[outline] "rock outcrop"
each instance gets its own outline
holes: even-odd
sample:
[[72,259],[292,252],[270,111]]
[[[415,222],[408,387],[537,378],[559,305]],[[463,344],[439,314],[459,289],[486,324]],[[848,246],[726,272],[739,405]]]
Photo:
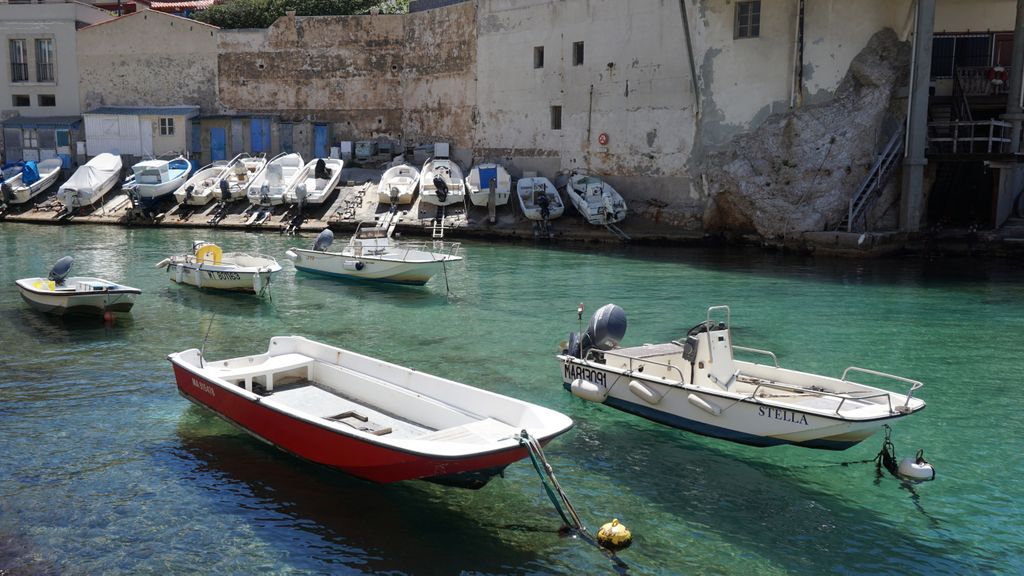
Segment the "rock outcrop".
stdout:
[[829,102],[806,106],[771,116],[758,128],[738,136],[723,150],[708,153],[697,168],[706,179],[709,204],[704,217],[705,231],[747,234],[752,233],[769,242],[791,240],[804,232],[825,230],[841,221],[847,211],[849,202],[873,163],[878,148],[884,145],[899,121],[891,115],[903,113],[891,104],[895,87],[904,85],[909,64],[910,46],[900,42],[893,31],[887,29],[875,34],[855,59]]

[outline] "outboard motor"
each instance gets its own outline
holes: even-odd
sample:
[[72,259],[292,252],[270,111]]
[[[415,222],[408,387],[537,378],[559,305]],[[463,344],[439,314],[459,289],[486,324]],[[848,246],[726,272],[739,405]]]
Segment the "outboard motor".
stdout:
[[547,195],[546,191],[541,191],[536,197],[536,204],[539,208],[542,219],[548,219],[550,212],[550,200]]
[[398,203],[398,199],[400,195],[400,190],[396,187],[391,187],[389,192],[389,196],[390,200],[393,205]]
[[575,332],[569,334],[568,343],[565,353],[575,357],[584,357],[588,351],[594,348],[604,351],[616,347],[621,341],[625,334],[627,326],[627,319],[624,311],[621,307],[610,303],[600,308],[593,314],[586,331],[582,334]]
[[186,201],[188,201],[192,199],[194,190],[194,185],[190,185],[185,188],[185,195]]
[[222,200],[226,201],[230,199],[230,192],[229,185],[227,179],[222,179],[219,183],[219,187],[221,194]]
[[51,269],[48,275],[48,280],[53,281],[56,285],[63,286],[65,280],[69,274],[74,261],[71,256],[64,256],[57,261]]
[[436,189],[436,194],[440,202],[445,202],[447,198],[448,194],[448,187],[444,179],[440,176],[435,176],[433,179],[433,183]]
[[325,229],[320,233],[316,239],[312,249],[315,251],[319,251],[324,252],[333,243],[334,239],[333,232],[329,229]]
[[317,179],[329,180],[331,176],[329,171],[327,169],[326,164],[323,158],[319,158],[315,166],[314,173],[314,178]]

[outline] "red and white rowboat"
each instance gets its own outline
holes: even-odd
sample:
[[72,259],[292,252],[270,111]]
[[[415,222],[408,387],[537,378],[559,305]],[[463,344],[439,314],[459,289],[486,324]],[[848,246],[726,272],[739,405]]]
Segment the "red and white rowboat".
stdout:
[[423,479],[454,486],[478,488],[513,462],[529,455],[518,439],[523,429],[543,444],[573,427],[572,419],[553,410],[300,337],[272,337],[267,353],[216,361],[204,361],[198,348],[170,354],[179,392],[188,399],[207,408],[259,438],[297,456],[379,483]]

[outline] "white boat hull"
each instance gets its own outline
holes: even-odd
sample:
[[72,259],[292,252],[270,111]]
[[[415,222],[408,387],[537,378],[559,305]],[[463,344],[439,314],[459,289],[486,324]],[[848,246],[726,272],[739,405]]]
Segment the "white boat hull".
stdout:
[[249,293],[260,293],[270,285],[273,275],[281,270],[281,266],[273,259],[265,256],[253,256],[242,253],[225,253],[216,261],[206,259],[198,260],[194,254],[174,256],[161,262],[156,266],[165,268],[171,281],[181,284],[187,284],[203,289],[234,291]]
[[[465,185],[461,170],[455,162],[449,159],[433,159],[427,161],[420,172],[419,189],[422,202],[437,206],[445,206],[464,203],[465,199]],[[433,182],[435,175],[440,175],[446,184],[448,192],[444,199],[441,199]]]
[[562,216],[564,212],[564,205],[556,188],[547,178],[539,177],[521,178],[517,183],[517,190],[516,197],[522,212],[527,219],[535,221],[543,221],[543,214],[536,201],[536,196],[543,191],[549,199],[548,210],[548,220],[556,219]]
[[81,167],[66,181],[59,188],[57,194],[58,200],[70,209],[90,206],[97,202],[113,188],[119,181],[122,164],[119,156],[106,153],[102,153]]
[[[307,204],[320,204],[329,198],[339,183],[343,167],[343,161],[339,159],[323,158],[326,168],[329,172],[329,178],[315,178],[315,172],[316,164],[319,159],[315,159],[307,163],[306,165],[283,195],[283,202],[290,204],[302,203]],[[299,188],[305,185],[305,194],[301,193]]]
[[252,180],[246,190],[246,194],[251,204],[257,206],[275,206],[283,204],[285,193],[296,181],[305,164],[301,156],[296,153],[280,155],[268,162],[266,167]]
[[420,174],[419,170],[412,166],[404,165],[394,166],[385,171],[378,185],[378,204],[408,204],[412,202],[419,182]]
[[581,175],[575,175],[570,178],[569,184],[566,188],[567,195],[574,207],[583,217],[590,224],[601,226],[620,222],[626,218],[627,212],[624,200],[610,185],[594,177]]
[[215,199],[219,201],[229,201],[244,198],[248,187],[254,179],[258,177],[265,168],[267,163],[266,157],[261,156],[250,156],[243,154],[238,156],[228,163],[228,169],[224,177],[227,182],[228,193],[225,198],[218,182],[213,194]]
[[[51,187],[57,180],[61,171],[62,161],[58,159],[44,161],[38,164],[40,179],[27,186],[22,184],[22,175],[21,173],[6,182],[12,193],[12,197],[7,202],[10,204],[21,204],[27,202],[33,198]],[[4,200],[0,197],[0,201]]]
[[511,194],[511,177],[505,168],[497,164],[492,163],[479,165],[472,168],[465,180],[466,190],[472,204],[478,206],[484,207],[488,206],[490,195],[489,181],[491,177],[495,179],[495,206],[501,206],[507,204]]
[[298,270],[342,278],[388,282],[401,284],[422,285],[429,281],[433,276],[443,271],[446,265],[461,260],[461,257],[424,251],[399,249],[393,253],[376,256],[357,256],[350,252],[322,252],[297,248],[293,248],[285,253]]
[[[204,206],[213,200],[219,190],[219,182],[227,170],[226,165],[208,167],[200,170],[187,180],[173,193],[177,203],[195,206]],[[191,193],[185,192],[190,186],[193,187]]]
[[141,290],[97,278],[87,277],[71,277],[66,279],[63,286],[55,286],[45,278],[33,278],[16,280],[22,298],[32,307],[46,313],[60,316],[74,314],[102,315],[106,312],[129,312]]

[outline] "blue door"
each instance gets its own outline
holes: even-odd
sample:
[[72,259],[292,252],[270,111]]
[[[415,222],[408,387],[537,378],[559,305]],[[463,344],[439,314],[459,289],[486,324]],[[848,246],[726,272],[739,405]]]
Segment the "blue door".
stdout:
[[314,130],[314,145],[313,156],[316,158],[324,158],[328,157],[328,130],[326,125],[315,125]]
[[211,161],[226,160],[226,130],[223,128],[210,128],[211,150]]
[[271,145],[270,119],[266,118],[251,118],[251,148],[252,153],[269,153]]

